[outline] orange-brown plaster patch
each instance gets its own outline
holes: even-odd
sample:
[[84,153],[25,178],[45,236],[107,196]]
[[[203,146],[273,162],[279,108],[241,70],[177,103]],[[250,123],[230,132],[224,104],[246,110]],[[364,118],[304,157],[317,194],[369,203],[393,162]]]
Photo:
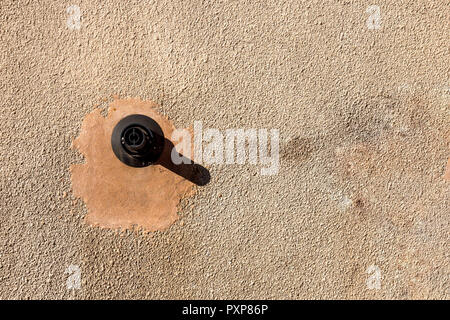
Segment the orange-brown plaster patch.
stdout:
[[182,198],[194,194],[193,183],[159,165],[153,165],[143,168],[135,168],[127,166],[117,159],[112,150],[110,141],[113,128],[124,117],[131,114],[144,114],[154,119],[161,127],[166,138],[170,138],[174,128],[173,123],[157,112],[155,103],[136,99],[122,100],[115,97],[108,110],[108,116],[102,117],[100,109],[96,109],[85,117],[79,137],[73,141],[73,147],[79,150],[85,157],[86,161],[82,164],[75,164],[70,167],[72,184],[74,195],[83,199],[88,209],[88,213],[85,219],[88,224],[108,228],[121,229],[137,227],[147,231],[165,230],[178,219],[177,206]]

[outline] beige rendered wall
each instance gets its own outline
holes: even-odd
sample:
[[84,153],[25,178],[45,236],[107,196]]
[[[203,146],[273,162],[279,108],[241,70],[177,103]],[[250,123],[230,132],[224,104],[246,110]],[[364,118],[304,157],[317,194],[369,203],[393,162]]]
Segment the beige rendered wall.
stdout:
[[[148,0],[30,1],[2,0],[0,4],[0,256],[0,298],[100,299],[115,298],[252,298],[342,298],[381,299],[449,298],[449,180],[449,155],[450,43],[450,6],[448,1],[152,1]],[[115,97],[156,101],[159,111],[181,129],[201,120],[205,128],[274,128],[280,131],[280,167],[277,175],[263,176],[256,165],[210,165],[211,182],[178,205],[179,218],[168,230],[149,233],[92,227],[85,222],[86,205],[72,193],[69,166],[83,162],[83,156],[70,145],[79,134],[84,117],[97,107],[105,109]]]

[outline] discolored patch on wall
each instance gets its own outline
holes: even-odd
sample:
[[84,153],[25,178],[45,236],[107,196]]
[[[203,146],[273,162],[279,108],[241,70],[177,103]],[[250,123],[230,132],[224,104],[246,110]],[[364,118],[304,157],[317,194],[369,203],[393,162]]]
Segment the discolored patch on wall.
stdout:
[[288,161],[306,161],[311,156],[312,152],[316,149],[314,143],[313,139],[311,138],[302,137],[298,136],[290,140],[288,140],[286,144],[282,146],[281,151],[281,159]]
[[362,98],[357,99],[350,104],[349,107],[342,111],[339,117],[341,125],[340,132],[345,134],[346,139],[357,141],[367,141],[377,137],[381,134],[392,129],[395,121],[398,117],[397,113],[399,108],[399,103],[395,98],[388,96],[378,96],[380,97]]
[[[427,192],[441,180],[443,175],[443,159],[447,164],[448,143],[446,137],[445,119],[441,119],[435,111],[437,107],[429,108],[431,97],[424,93],[411,96],[384,96],[367,99],[363,97],[349,103],[345,110],[340,112],[338,129],[332,137],[327,171],[332,178],[332,182],[340,195],[339,209],[346,214],[351,229],[357,223],[378,223],[385,220],[391,227],[409,232],[417,222],[428,217],[428,212],[431,201]],[[435,202],[442,201],[442,196],[436,196]],[[423,213],[422,217],[417,213]]]
[[444,180],[449,181],[450,181],[450,159],[449,157],[447,164],[446,170],[444,176]]
[[[75,196],[83,199],[88,210],[85,220],[88,224],[105,228],[122,229],[137,228],[147,232],[166,229],[178,219],[177,206],[182,198],[195,194],[194,184],[190,181],[157,164],[142,168],[136,168],[125,165],[114,155],[111,145],[111,135],[114,127],[124,117],[131,114],[142,114],[153,118],[161,127],[166,138],[170,137],[175,128],[172,122],[157,112],[155,103],[138,99],[116,99],[110,104],[106,118],[102,116],[101,109],[96,109],[86,116],[82,124],[80,135],[73,142],[72,146],[80,151],[85,157],[85,163],[75,164],[70,167],[73,192]],[[172,147],[166,143],[165,149]]]

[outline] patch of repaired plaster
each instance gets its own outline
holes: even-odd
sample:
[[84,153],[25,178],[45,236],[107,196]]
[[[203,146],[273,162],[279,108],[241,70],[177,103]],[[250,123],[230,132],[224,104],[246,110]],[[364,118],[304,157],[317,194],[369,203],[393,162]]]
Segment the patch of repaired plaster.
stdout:
[[85,163],[72,165],[70,169],[74,195],[83,199],[89,211],[85,219],[90,225],[116,229],[128,229],[136,227],[146,231],[165,230],[178,219],[177,206],[182,198],[194,194],[193,183],[159,165],[153,165],[143,168],[135,168],[127,166],[117,159],[112,150],[110,141],[113,128],[124,117],[131,114],[144,114],[154,119],[161,127],[166,138],[171,137],[172,133],[175,128],[171,122],[156,111],[156,103],[134,99],[125,100],[115,99],[110,105],[107,116],[103,117],[100,109],[96,109],[86,116],[83,122],[80,135],[73,142],[73,147],[79,150],[85,157]]

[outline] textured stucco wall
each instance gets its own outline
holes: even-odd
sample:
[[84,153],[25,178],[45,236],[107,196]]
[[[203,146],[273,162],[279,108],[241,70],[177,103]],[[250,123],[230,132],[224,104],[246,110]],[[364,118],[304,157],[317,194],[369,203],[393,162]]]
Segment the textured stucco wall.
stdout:
[[[151,1],[143,0],[33,1],[1,0],[0,5],[0,193],[0,298],[434,298],[449,298],[449,183],[444,177],[449,155],[450,43],[450,6],[448,1]],[[73,139],[78,136],[83,118],[97,106],[105,108],[114,95],[157,101],[160,111],[179,127],[190,127],[196,120],[211,128],[276,128],[280,130],[280,171],[275,176],[261,176],[255,165],[210,165],[211,181],[180,205],[180,218],[169,230],[148,235],[130,231],[119,232],[85,225],[86,206],[71,191],[69,166],[83,161],[82,155],[70,148]],[[366,8],[372,4],[380,6],[381,29],[368,29]],[[82,17],[79,29],[66,10],[71,5],[79,6]],[[68,290],[66,281],[80,270],[82,288]],[[381,288],[373,287],[379,274]]]

